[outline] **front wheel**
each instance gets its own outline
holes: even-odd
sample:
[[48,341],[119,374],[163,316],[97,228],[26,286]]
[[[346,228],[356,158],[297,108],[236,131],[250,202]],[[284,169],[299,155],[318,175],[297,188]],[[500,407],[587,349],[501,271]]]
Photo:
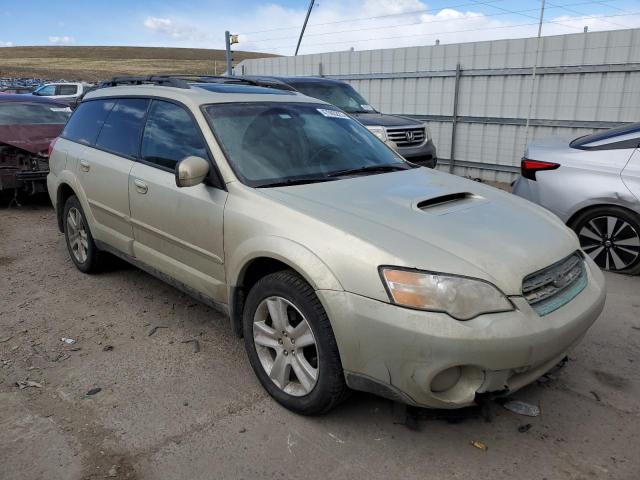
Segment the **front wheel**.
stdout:
[[246,348],[251,365],[263,386],[274,399],[287,408],[298,413],[308,415],[324,413],[339,403],[348,394],[337,346],[329,320],[313,289],[299,276],[291,271],[282,271],[265,276],[249,292],[243,314],[243,330]]
[[640,273],[640,217],[623,208],[613,206],[595,208],[580,215],[572,222],[571,226],[577,234],[582,248],[595,262],[600,267],[607,270],[621,273],[636,274]]

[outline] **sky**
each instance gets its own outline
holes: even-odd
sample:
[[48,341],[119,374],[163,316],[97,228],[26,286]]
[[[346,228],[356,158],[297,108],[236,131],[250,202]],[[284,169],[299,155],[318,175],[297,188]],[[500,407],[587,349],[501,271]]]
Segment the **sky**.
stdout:
[[[177,1],[155,0],[110,0],[103,2],[80,0],[30,0],[28,4],[9,0],[0,0],[0,46],[53,45],[95,45],[224,48],[224,30],[239,34],[240,43],[234,49],[292,55],[309,2],[305,0],[185,0]],[[299,54],[353,49],[360,50],[434,44],[438,40],[442,44],[506,38],[530,37],[537,34],[541,0],[316,0]],[[551,35],[582,32],[585,25],[592,31],[640,27],[640,0],[546,0],[542,35]]]

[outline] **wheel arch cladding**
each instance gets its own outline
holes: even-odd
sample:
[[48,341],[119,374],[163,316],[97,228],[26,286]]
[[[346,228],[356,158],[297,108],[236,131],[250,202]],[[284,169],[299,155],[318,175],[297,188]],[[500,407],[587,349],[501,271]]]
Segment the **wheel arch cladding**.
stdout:
[[277,271],[289,269],[297,273],[315,290],[321,289],[343,291],[342,286],[333,273],[318,257],[305,247],[295,242],[279,237],[264,237],[248,239],[236,249],[228,263],[227,280],[230,287],[230,318],[232,329],[240,337],[242,333],[242,314],[246,295],[252,286],[261,278]]
[[59,231],[63,233],[64,231],[63,213],[65,204],[68,198],[75,195],[77,196],[76,193],[70,185],[66,183],[61,183],[58,188],[56,198],[56,214]]

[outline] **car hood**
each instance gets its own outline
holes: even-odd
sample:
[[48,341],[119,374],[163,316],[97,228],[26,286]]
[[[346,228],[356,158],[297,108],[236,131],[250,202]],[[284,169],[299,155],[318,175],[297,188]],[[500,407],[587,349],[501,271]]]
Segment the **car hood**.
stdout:
[[480,277],[492,282],[508,295],[520,295],[522,278],[563,258],[579,248],[575,235],[554,215],[535,205],[511,194],[473,181],[424,168],[406,171],[364,176],[323,183],[268,189],[263,191],[278,202],[323,222],[383,251],[387,256],[377,256],[375,260],[400,262],[407,267]]
[[35,154],[47,152],[50,142],[55,138],[61,134],[64,124],[38,124],[36,125],[0,125],[0,142],[26,151]]
[[378,113],[353,113],[352,116],[365,126],[382,126],[386,127],[415,126],[419,126],[423,124],[418,121],[405,117],[394,115],[390,115]]

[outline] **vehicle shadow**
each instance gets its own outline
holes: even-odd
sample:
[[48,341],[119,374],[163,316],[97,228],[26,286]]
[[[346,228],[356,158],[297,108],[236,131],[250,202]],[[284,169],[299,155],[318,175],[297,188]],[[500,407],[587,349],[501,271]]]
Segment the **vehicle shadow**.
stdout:
[[52,205],[49,197],[46,192],[38,193],[31,195],[27,195],[23,193],[12,190],[0,191],[0,209],[17,210],[28,210],[51,209]]

